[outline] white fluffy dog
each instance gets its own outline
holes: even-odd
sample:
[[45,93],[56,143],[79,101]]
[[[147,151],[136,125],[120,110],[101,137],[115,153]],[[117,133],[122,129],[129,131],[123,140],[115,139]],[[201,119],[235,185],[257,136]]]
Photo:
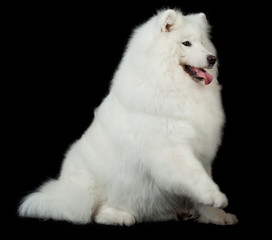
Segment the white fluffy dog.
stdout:
[[209,26],[204,13],[183,16],[179,10],[163,10],[136,29],[133,33],[121,62],[116,72],[108,95],[96,110],[94,120],[82,137],[71,146],[64,160],[59,178],[45,183],[36,191],[25,198],[19,209],[19,214],[23,216],[64,220],[81,224],[93,221],[103,224],[131,225],[136,222],[149,221],[161,221],[175,219],[179,216],[185,218],[197,218],[198,222],[220,224],[236,224],[237,218],[221,209],[228,205],[228,200],[211,177],[211,165],[220,143],[224,118],[217,75],[216,51],[209,38]]

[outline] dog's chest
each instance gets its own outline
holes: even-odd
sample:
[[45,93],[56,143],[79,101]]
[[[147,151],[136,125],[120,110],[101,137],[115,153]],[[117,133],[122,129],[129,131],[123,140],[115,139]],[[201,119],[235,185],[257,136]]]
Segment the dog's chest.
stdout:
[[206,158],[213,158],[216,151],[221,140],[221,135],[222,127],[224,123],[224,114],[221,102],[220,96],[218,93],[208,92],[203,93],[195,94],[189,97],[187,105],[185,103],[184,113],[186,120],[187,118],[188,123],[193,130],[190,141],[194,150],[197,154]]

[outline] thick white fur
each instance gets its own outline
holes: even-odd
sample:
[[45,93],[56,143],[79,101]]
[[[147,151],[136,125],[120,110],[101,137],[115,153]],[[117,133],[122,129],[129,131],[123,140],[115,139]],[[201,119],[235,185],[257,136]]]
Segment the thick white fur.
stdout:
[[[193,80],[183,69],[183,64],[201,68],[207,67],[207,55],[217,53],[209,38],[209,26],[203,13],[184,16],[179,10],[163,10],[135,30],[129,42],[122,60],[114,76],[109,94],[95,111],[95,117],[91,125],[79,140],[75,142],[69,150],[64,160],[59,178],[45,183],[36,191],[25,198],[19,209],[20,216],[66,220],[76,223],[86,223],[93,220],[99,223],[108,224],[132,225],[136,222],[175,219],[190,209],[199,214],[199,222],[222,224],[233,224],[238,221],[234,215],[225,213],[221,208],[227,206],[227,198],[211,178],[211,165],[221,140],[221,133],[224,122],[224,115],[221,103],[220,88],[217,79],[217,65],[207,71],[215,77],[212,83],[207,85],[200,81]],[[181,43],[189,40],[193,46],[187,47]]]

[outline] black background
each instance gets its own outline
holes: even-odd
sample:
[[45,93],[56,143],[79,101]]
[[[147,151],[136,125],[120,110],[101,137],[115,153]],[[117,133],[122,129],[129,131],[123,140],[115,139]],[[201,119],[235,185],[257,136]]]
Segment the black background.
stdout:
[[[76,3],[51,4],[45,3],[14,3],[4,8],[3,29],[3,66],[4,71],[2,84],[3,140],[3,156],[2,182],[3,200],[8,202],[3,212],[8,213],[4,220],[9,235],[40,239],[63,239],[71,236],[75,239],[92,239],[96,235],[116,237],[122,235],[130,237],[165,236],[181,238],[186,235],[192,238],[200,234],[204,237],[245,236],[249,233],[265,234],[269,222],[266,218],[271,212],[270,205],[269,175],[265,172],[270,169],[271,156],[265,153],[270,147],[269,100],[269,67],[265,67],[264,62],[269,62],[269,17],[265,12],[269,8],[260,1],[244,4],[227,1],[200,1],[170,1],[138,2],[122,1],[122,3],[112,2],[90,3],[86,4]],[[212,39],[217,49],[220,66],[219,71],[219,79],[223,87],[223,102],[227,118],[223,142],[214,165],[214,179],[229,198],[228,211],[236,214],[240,223],[235,226],[221,226],[198,224],[194,222],[171,222],[137,224],[132,227],[116,227],[91,224],[79,226],[64,222],[18,218],[16,212],[21,198],[36,188],[48,178],[57,177],[64,154],[70,144],[84,132],[93,119],[93,111],[107,94],[110,81],[121,58],[132,29],[145,21],[163,7],[180,8],[184,13],[205,12],[212,27]]]

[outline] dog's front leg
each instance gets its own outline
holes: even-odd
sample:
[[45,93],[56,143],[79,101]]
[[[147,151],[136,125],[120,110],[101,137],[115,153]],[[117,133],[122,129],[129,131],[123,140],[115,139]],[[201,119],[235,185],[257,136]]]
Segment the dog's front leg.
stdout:
[[151,158],[150,165],[151,174],[162,188],[172,191],[176,194],[181,195],[186,195],[190,197],[199,203],[212,206],[218,208],[222,208],[227,207],[228,201],[225,195],[220,191],[218,186],[211,178],[205,170],[201,162],[197,159],[189,147],[177,147],[175,148],[169,148],[162,151],[158,153],[154,153],[153,157]]

